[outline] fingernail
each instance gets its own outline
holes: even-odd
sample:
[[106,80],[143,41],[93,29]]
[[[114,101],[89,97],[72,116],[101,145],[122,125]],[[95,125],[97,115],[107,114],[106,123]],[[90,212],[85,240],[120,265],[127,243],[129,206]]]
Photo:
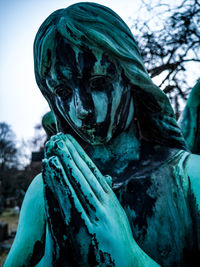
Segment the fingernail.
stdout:
[[60,148],[61,150],[64,146],[64,144],[62,140],[59,140],[55,142],[55,148]]

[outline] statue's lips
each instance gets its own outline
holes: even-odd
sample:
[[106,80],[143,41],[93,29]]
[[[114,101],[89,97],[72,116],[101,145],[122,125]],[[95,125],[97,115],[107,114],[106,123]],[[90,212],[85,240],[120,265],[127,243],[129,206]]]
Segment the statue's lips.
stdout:
[[95,132],[97,128],[97,124],[92,125],[94,124],[86,125],[87,124],[80,126],[76,126],[76,124],[71,120],[69,116],[65,116],[66,121],[69,123],[74,130],[79,132],[83,131],[84,132],[89,132],[87,133],[91,132],[93,133]]
[[102,140],[102,142],[105,142],[103,141],[107,139],[106,138],[102,132],[99,127],[101,123],[99,125],[98,123],[92,124],[86,124],[79,127],[74,124],[72,120],[68,117],[67,116],[67,121],[78,135],[88,142],[89,142],[92,140],[90,139],[95,140],[97,138],[103,139]]

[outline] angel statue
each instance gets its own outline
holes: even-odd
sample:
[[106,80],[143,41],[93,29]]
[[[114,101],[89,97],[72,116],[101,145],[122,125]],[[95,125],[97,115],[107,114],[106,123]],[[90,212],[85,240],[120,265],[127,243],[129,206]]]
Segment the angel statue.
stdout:
[[[56,121],[57,134],[52,136],[46,144],[42,173],[35,177],[27,192],[22,206],[17,233],[4,267],[33,266],[57,267],[90,266],[142,267],[167,266],[197,266],[200,262],[200,156],[192,153],[187,147],[185,140],[175,118],[173,110],[165,93],[153,83],[146,70],[135,40],[129,28],[119,16],[110,9],[99,4],[82,2],[54,12],[45,20],[39,29],[34,42],[34,57],[35,73],[37,84],[48,103]],[[72,129],[70,135],[68,129]]]

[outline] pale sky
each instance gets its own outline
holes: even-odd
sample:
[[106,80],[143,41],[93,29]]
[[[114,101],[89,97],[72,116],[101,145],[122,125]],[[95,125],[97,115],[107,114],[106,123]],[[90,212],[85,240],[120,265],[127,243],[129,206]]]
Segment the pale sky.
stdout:
[[[33,134],[35,124],[39,123],[43,114],[49,110],[48,106],[39,89],[36,84],[34,75],[33,62],[33,43],[37,30],[49,14],[58,9],[66,7],[77,2],[84,2],[86,1],[63,0],[8,0],[4,1],[0,0],[0,57],[0,122],[4,121],[11,125],[18,138],[29,139]],[[127,22],[129,17],[134,17],[140,5],[141,0],[107,0],[97,1],[93,0],[87,2],[96,2],[107,6],[111,8],[116,12]]]

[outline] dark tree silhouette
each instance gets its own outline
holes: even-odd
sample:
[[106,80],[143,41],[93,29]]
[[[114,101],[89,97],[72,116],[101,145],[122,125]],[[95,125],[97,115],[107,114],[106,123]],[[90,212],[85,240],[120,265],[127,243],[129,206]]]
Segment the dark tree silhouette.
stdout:
[[132,29],[138,43],[146,66],[152,78],[159,77],[159,86],[168,94],[178,118],[181,110],[180,104],[185,102],[188,96],[190,90],[195,84],[200,77],[195,72],[200,66],[200,0],[186,0],[178,1],[179,4],[172,3],[174,6],[167,1],[162,0],[158,1],[148,1],[146,0],[141,8],[138,18],[132,22]]
[[17,141],[16,140],[15,134],[7,123],[3,122],[0,125],[0,213],[6,207],[12,198],[11,206],[17,205],[20,206],[24,197],[24,195],[28,187],[32,180],[37,174],[41,172],[42,166],[41,159],[36,162],[30,161],[30,155],[32,151],[37,151],[43,155],[42,153],[46,136],[40,123],[35,126],[35,134],[32,140],[26,142],[22,142],[21,147],[16,146]]
[[6,168],[15,166],[16,167],[18,166],[18,162],[16,142],[16,138],[15,134],[11,128],[7,123],[3,122],[1,122],[0,125],[0,170],[4,170]]
[[29,142],[30,149],[33,151],[43,151],[44,149],[44,145],[47,139],[47,136],[45,132],[41,123],[37,123],[39,124],[36,124],[34,128],[35,132],[33,137]]

